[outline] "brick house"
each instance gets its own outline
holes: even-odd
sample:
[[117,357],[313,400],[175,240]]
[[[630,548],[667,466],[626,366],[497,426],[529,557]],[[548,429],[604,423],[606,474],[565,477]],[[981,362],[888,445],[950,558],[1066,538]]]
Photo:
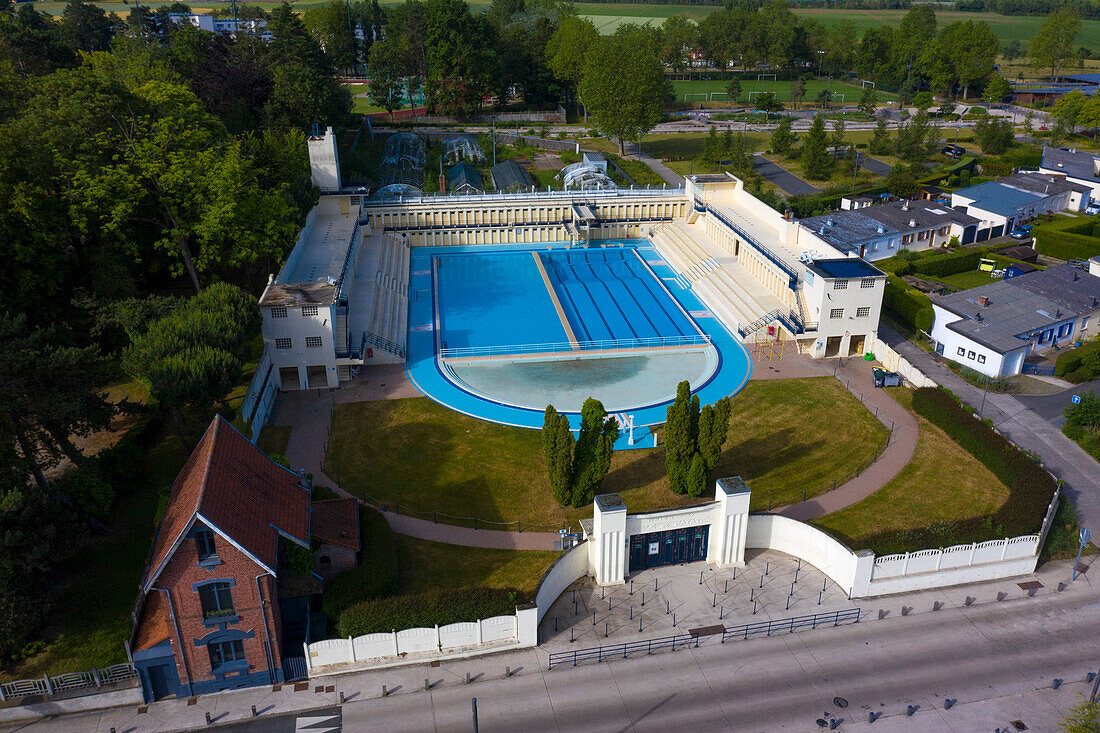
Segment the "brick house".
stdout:
[[281,542],[310,547],[310,485],[306,479],[272,461],[221,417],[215,417],[175,481],[140,589],[129,648],[147,702],[170,695],[187,696],[239,687],[284,682],[283,627],[277,580]]
[[326,580],[343,571],[356,568],[360,546],[360,531],[357,501],[354,497],[313,502],[311,506],[312,530],[312,538],[320,543],[315,552],[315,571]]

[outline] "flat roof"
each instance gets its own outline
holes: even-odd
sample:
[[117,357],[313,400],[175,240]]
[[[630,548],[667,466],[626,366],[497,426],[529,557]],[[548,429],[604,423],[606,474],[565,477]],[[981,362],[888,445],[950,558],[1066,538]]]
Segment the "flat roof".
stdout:
[[335,301],[336,286],[325,282],[313,282],[311,283],[276,284],[270,285],[266,288],[259,301],[259,305],[268,306],[330,305]]
[[844,258],[846,259],[816,260],[807,264],[807,267],[823,277],[831,279],[886,277],[884,273],[860,258]]
[[1019,208],[1033,203],[1043,197],[1043,195],[1002,184],[996,181],[989,181],[956,191],[953,195],[974,200],[970,206],[1006,217],[1014,216]]
[[1044,147],[1042,153],[1041,168],[1064,173],[1068,176],[1090,180],[1098,180],[1097,171],[1098,166],[1096,157],[1090,153],[1073,149],[1066,150],[1058,148]]
[[296,283],[327,282],[329,278],[340,279],[349,247],[352,243],[358,216],[358,208],[349,206],[348,214],[340,212],[338,201],[324,201],[325,198],[338,200],[339,196],[321,197],[324,205],[318,204],[315,218],[304,240],[300,240],[288,258],[289,269],[285,264],[276,281],[282,285]]
[[902,200],[879,205],[846,210],[840,210],[801,220],[799,224],[809,230],[838,250],[845,252],[857,252],[860,243],[890,235],[897,234],[917,229],[936,228],[951,223],[967,226],[978,224],[978,219],[945,205],[930,200]]

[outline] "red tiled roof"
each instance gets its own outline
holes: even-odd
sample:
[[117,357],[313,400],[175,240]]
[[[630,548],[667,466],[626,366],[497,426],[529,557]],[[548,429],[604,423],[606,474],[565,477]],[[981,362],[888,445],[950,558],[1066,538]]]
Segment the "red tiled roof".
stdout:
[[325,542],[349,548],[356,552],[360,551],[360,537],[357,499],[352,498],[345,498],[312,502],[311,531],[313,537]]
[[299,486],[299,476],[275,463],[220,416],[216,416],[176,479],[161,527],[156,538],[154,550],[144,585],[158,574],[180,536],[197,513],[271,570],[276,566],[278,529],[308,546],[310,520],[309,491]]
[[139,622],[137,633],[131,651],[136,652],[151,648],[169,638],[169,631],[162,593],[158,591],[147,595]]

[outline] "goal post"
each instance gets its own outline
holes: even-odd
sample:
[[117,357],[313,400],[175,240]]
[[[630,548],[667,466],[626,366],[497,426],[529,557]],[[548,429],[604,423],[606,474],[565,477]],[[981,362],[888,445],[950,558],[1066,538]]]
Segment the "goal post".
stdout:
[[868,80],[861,80],[861,88],[866,89],[869,85],[872,89],[876,89],[876,82]]
[[704,92],[698,93],[683,93],[683,101],[687,102],[691,98],[699,98],[701,97],[704,102],[708,99],[708,93]]

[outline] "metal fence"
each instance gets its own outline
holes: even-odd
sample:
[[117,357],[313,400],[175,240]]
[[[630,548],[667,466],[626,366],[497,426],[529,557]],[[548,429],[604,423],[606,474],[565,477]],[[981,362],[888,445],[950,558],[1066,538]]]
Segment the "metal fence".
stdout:
[[[699,634],[678,634],[678,635],[579,650],[551,653],[549,657],[549,668],[564,664],[574,666],[587,662],[599,662],[620,658],[624,659],[634,654],[648,654],[666,649],[673,651],[687,647],[698,647],[703,636]],[[757,622],[734,627],[725,627],[721,635],[720,643],[737,639],[746,640],[752,636],[764,635],[769,636],[775,633],[788,633],[804,629],[814,629],[824,626],[836,626],[842,623],[859,623],[862,609],[853,608],[827,613],[815,614],[778,620]]]
[[523,355],[578,351],[638,349],[704,345],[710,343],[710,337],[702,334],[689,334],[678,336],[599,340],[476,347],[439,348],[439,358],[448,359],[478,357],[501,355]]
[[33,679],[21,680],[0,684],[0,702],[30,696],[54,695],[58,693],[89,688],[95,688],[131,679],[137,676],[131,663],[122,663],[103,668],[93,668],[89,670]]

